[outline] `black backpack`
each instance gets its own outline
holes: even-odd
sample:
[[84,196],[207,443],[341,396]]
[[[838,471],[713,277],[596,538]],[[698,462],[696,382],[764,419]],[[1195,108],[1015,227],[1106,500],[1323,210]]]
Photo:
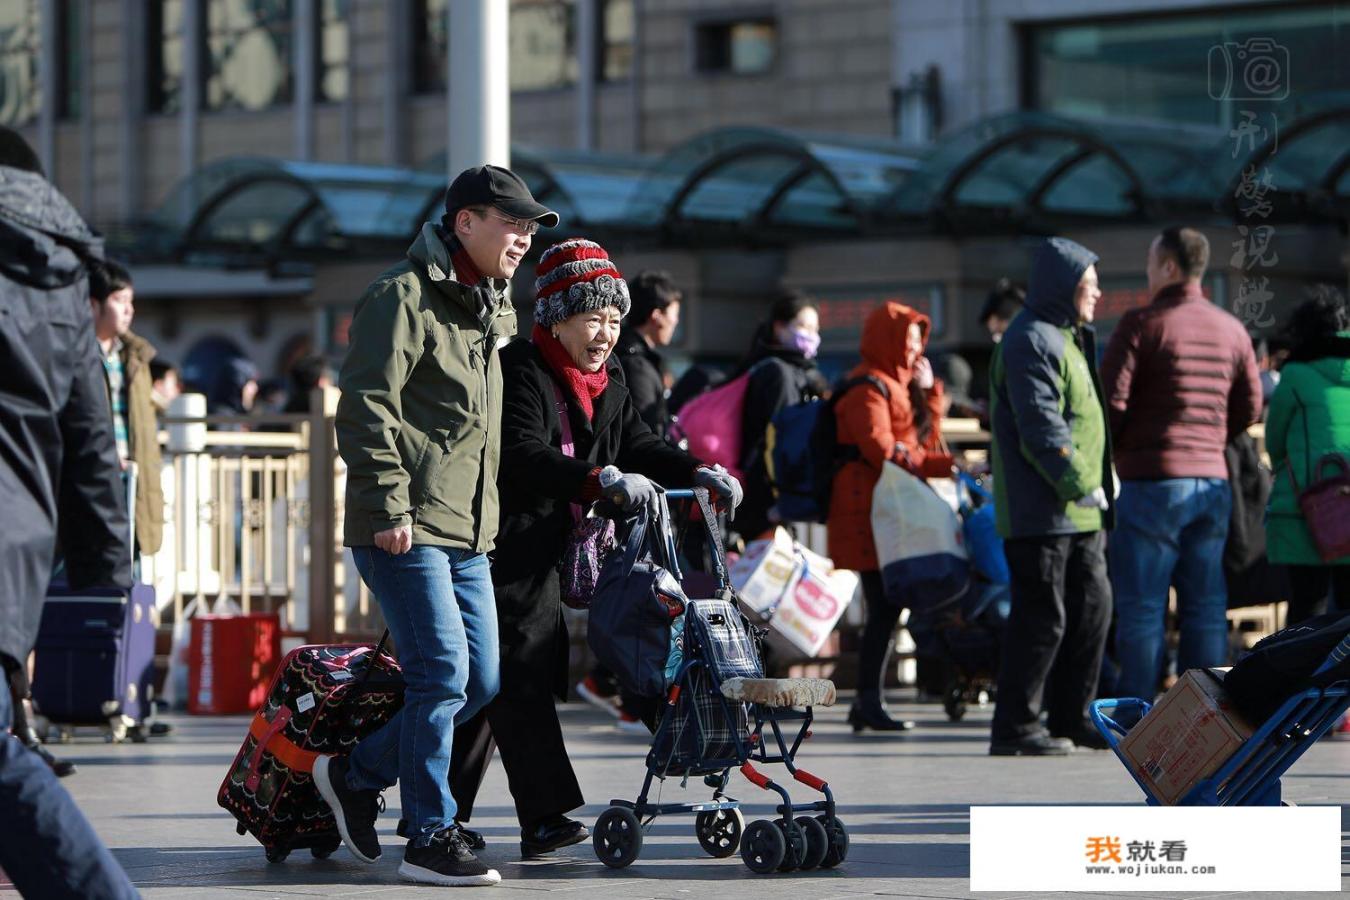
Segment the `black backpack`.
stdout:
[[779,516],[783,521],[824,522],[828,516],[834,478],[843,463],[860,458],[857,446],[839,446],[835,405],[851,388],[868,383],[889,400],[888,387],[876,376],[861,376],[844,381],[838,385],[828,400],[814,400],[785,407],[774,416],[767,434],[765,456],[769,474],[774,488]]
[[1318,616],[1281,630],[1261,640],[1230,671],[1223,682],[1230,698],[1252,725],[1258,726],[1271,716],[1289,698],[1306,689],[1325,686],[1337,681],[1350,678],[1350,657],[1343,657],[1324,673],[1314,675],[1344,638],[1350,635],[1350,613],[1342,611]]

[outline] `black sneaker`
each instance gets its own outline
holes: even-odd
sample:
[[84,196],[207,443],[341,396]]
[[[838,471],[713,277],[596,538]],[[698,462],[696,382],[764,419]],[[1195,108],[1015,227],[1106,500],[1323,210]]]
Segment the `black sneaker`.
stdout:
[[1056,734],[1055,737],[1066,739],[1072,742],[1076,748],[1102,751],[1110,749],[1110,744],[1106,737],[1093,727],[1085,727],[1069,733]]
[[374,863],[381,857],[381,851],[375,826],[382,804],[380,792],[375,790],[354,790],[347,785],[348,761],[345,757],[322,756],[315,760],[313,771],[315,785],[333,813],[341,838],[353,855],[365,863]]
[[501,882],[501,875],[494,869],[489,869],[473,853],[459,827],[451,826],[433,834],[426,844],[418,846],[410,842],[405,851],[404,860],[397,871],[402,879],[416,883],[446,886],[491,886]]
[[[467,828],[457,820],[456,824],[469,848],[474,851],[479,851],[486,848],[486,841],[484,836],[481,832]],[[396,832],[399,837],[409,838],[407,820],[401,818],[397,825]]]

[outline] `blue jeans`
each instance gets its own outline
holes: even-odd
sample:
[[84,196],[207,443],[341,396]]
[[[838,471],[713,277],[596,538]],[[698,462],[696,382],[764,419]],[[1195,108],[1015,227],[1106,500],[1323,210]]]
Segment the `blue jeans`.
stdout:
[[40,898],[91,898],[115,900],[140,897],[128,878],[46,763],[7,732],[12,714],[10,689],[0,668],[0,824],[4,836],[0,841],[0,865],[23,897]]
[[426,842],[434,832],[453,824],[456,807],[448,782],[455,725],[472,717],[497,694],[500,683],[496,609],[487,556],[467,550],[418,544],[397,557],[371,546],[352,548],[357,569],[377,599],[395,643],[406,685],[404,707],[387,724],[361,741],[351,754],[348,784],[353,789],[383,789],[399,782],[403,817],[413,842]]
[[1116,508],[1116,526],[1110,541],[1110,569],[1117,619],[1115,648],[1119,665],[1118,696],[1143,698],[1151,702],[1156,696],[1163,663],[1168,587],[1176,585],[1180,623],[1178,670],[1227,665],[1228,656],[1226,583],[1222,566],[1232,505],[1229,482],[1215,478],[1182,478],[1151,481],[1124,481]]

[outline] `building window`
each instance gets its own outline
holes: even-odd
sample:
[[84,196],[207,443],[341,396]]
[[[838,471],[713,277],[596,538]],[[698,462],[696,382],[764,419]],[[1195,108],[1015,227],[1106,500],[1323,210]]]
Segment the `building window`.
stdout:
[[510,8],[510,85],[512,90],[538,90],[565,87],[577,82],[577,65],[575,11],[573,0],[512,0]]
[[317,100],[330,102],[339,102],[347,99],[349,91],[349,73],[350,35],[349,26],[350,0],[321,0],[317,25],[319,32],[317,62],[319,69],[316,88]]
[[150,49],[147,58],[147,109],[154,113],[175,114],[181,109],[184,72],[183,0],[158,0],[148,5],[147,24],[147,45]]
[[[572,86],[578,79],[575,0],[510,0],[510,86],[513,91],[547,90]],[[447,87],[448,49],[448,0],[418,0],[413,5],[413,85],[415,93],[443,93]],[[600,0],[597,77],[608,82],[629,78],[633,63],[634,19],[633,0]]]
[[83,69],[86,50],[83,34],[87,5],[79,3],[62,3],[57,5],[58,24],[59,28],[57,49],[58,73],[56,114],[59,119],[76,120],[82,113]]
[[1125,19],[1029,26],[1024,31],[1024,106],[1075,117],[1157,120],[1204,126],[1231,126],[1241,108],[1261,109],[1282,118],[1306,114],[1301,98],[1341,88],[1350,81],[1350,3],[1338,2]]
[[414,45],[413,59],[413,88],[416,93],[443,93],[447,88],[448,46],[448,0],[418,0],[413,4],[414,16],[412,33]]
[[292,3],[288,0],[208,0],[205,8],[204,107],[214,111],[232,109],[258,110],[290,102],[293,94],[292,62]]
[[777,48],[777,24],[771,17],[723,21],[704,22],[695,26],[695,69],[704,73],[760,74],[770,71],[775,63]]
[[38,77],[39,60],[41,53],[41,32],[38,0],[22,0],[18,2],[0,3],[0,123],[17,126],[25,125],[37,117],[41,107],[41,95]]
[[633,0],[604,0],[601,22],[601,37],[602,57],[600,61],[600,79],[607,82],[627,80],[632,75],[635,36]]

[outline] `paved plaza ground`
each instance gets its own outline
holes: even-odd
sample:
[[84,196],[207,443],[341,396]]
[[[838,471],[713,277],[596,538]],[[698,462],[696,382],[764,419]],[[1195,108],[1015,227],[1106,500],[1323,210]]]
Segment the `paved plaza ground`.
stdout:
[[[610,871],[598,863],[588,841],[543,860],[519,861],[517,828],[500,766],[495,766],[486,781],[474,825],[485,831],[490,845],[483,855],[505,878],[488,896],[537,896],[543,892],[599,898],[773,897],[812,900],[869,896],[940,898],[1000,896],[968,891],[969,806],[996,804],[1136,804],[1143,796],[1112,753],[1081,751],[1066,759],[992,758],[987,755],[989,709],[973,710],[963,723],[948,723],[939,706],[900,703],[900,710],[921,724],[910,734],[852,736],[844,722],[845,705],[824,711],[800,757],[806,767],[831,781],[853,840],[848,859],[840,870],[766,877],[753,875],[738,858],[712,860],[699,849],[690,818],[659,819],[646,837],[641,858],[626,870]],[[385,793],[389,808],[380,826],[386,854],[375,866],[363,866],[343,850],[323,862],[300,850],[283,864],[268,864],[254,839],[236,835],[233,820],[215,804],[215,793],[247,727],[247,718],[173,717],[175,735],[146,744],[106,745],[93,731],[56,750],[79,764],[80,773],[66,782],[146,898],[426,897],[447,889],[400,884],[396,874],[403,843],[395,836],[398,790]],[[590,824],[612,796],[633,799],[641,783],[646,740],[617,733],[603,715],[579,704],[562,706],[564,726],[588,804],[580,815]],[[1313,747],[1284,779],[1285,797],[1301,805],[1343,805],[1343,891],[1350,889],[1350,737],[1337,737]],[[746,821],[772,814],[766,795],[735,776],[733,795],[745,801]],[[673,778],[663,792],[667,800],[682,793]],[[1132,897],[1187,896],[1182,894],[1128,894]]]

